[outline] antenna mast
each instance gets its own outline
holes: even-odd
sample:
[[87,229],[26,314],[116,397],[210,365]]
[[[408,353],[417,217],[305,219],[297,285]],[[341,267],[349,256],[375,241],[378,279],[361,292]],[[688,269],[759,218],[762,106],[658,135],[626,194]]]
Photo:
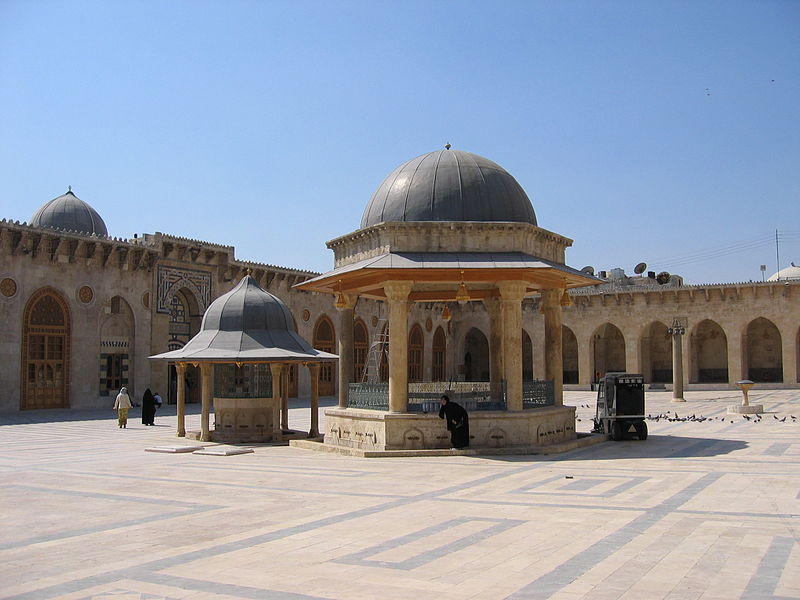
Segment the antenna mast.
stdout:
[[780,269],[779,240],[778,231],[776,228],[775,234],[776,250],[777,272],[777,280],[780,280],[780,273],[781,267]]

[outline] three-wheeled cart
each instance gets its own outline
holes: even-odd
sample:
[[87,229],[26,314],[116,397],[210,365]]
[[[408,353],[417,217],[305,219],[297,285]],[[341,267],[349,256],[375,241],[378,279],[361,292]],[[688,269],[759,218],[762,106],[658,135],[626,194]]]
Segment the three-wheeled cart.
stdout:
[[645,420],[644,382],[642,375],[616,372],[607,373],[598,383],[597,405],[593,431],[607,434],[615,441],[624,439],[627,435],[632,434],[642,440],[647,439],[647,426]]

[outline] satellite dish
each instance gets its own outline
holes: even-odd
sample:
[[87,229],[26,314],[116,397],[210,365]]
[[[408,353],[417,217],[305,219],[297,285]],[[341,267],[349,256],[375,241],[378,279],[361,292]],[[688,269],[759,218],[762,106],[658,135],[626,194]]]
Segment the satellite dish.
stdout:
[[594,267],[590,266],[586,266],[581,269],[582,274],[583,273],[589,275],[594,275],[595,271],[594,272]]
[[656,277],[656,281],[661,285],[663,285],[667,283],[671,280],[671,274],[665,271],[659,273]]
[[647,266],[648,265],[644,262],[640,262],[635,266],[634,271],[635,274],[640,275],[646,270]]

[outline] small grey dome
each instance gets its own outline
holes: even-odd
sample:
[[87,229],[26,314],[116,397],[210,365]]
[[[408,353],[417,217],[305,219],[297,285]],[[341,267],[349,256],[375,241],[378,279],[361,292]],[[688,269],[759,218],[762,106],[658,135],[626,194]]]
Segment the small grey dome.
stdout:
[[507,171],[489,159],[467,152],[448,148],[419,156],[401,165],[385,178],[372,197],[362,217],[361,228],[388,221],[467,221],[490,222],[522,222],[536,225],[537,221],[531,202],[522,187]]
[[198,359],[222,361],[283,361],[312,360],[316,361],[335,360],[336,355],[315,350],[298,334],[291,312],[283,301],[261,288],[249,274],[243,278],[237,286],[211,303],[204,315],[200,332],[190,340],[183,348],[150,357],[155,359],[184,360]]
[[200,331],[210,330],[227,331],[243,331],[247,332],[255,330],[264,331],[296,332],[293,317],[285,303],[259,286],[255,279],[248,275],[244,277],[234,289],[218,298],[209,306],[204,315]]
[[50,201],[41,207],[33,216],[30,221],[30,226],[82,232],[88,234],[93,234],[105,238],[108,234],[105,223],[98,213],[87,203],[81,200],[70,191]]

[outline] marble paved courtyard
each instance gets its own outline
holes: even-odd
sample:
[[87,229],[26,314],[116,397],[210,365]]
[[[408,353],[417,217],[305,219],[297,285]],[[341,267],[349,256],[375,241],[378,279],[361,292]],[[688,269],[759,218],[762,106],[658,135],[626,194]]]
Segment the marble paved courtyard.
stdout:
[[[460,456],[362,459],[281,446],[255,446],[255,453],[230,456],[146,453],[145,447],[189,443],[174,436],[174,406],[161,409],[155,428],[142,426],[135,408],[128,429],[118,429],[113,410],[31,412],[0,415],[0,507],[0,598],[81,600],[396,599],[726,599],[800,598],[800,390],[755,390],[751,391],[751,403],[763,403],[767,412],[759,422],[726,414],[726,405],[740,402],[739,392],[687,392],[685,404],[671,403],[669,392],[647,392],[647,410],[653,415],[671,412],[672,419],[649,420],[650,439],[603,443],[560,455],[512,456]],[[578,405],[578,431],[589,431],[594,402],[590,392],[568,392],[564,403]],[[309,411],[298,404],[290,410],[292,427],[308,427]],[[189,428],[199,428],[199,415],[189,415]]]

